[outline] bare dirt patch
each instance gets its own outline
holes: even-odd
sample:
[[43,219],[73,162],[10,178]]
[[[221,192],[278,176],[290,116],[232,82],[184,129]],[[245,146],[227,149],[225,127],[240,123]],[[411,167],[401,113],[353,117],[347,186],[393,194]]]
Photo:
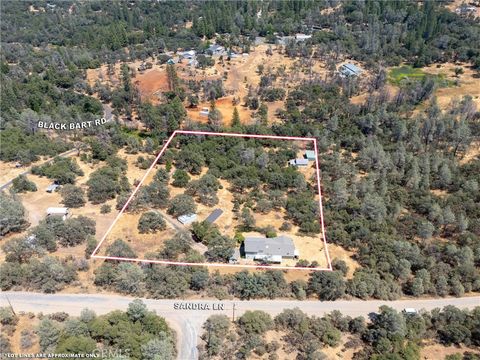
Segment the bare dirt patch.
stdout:
[[458,354],[462,354],[466,351],[479,355],[480,351],[477,349],[469,348],[465,346],[445,346],[438,344],[430,345],[421,348],[421,359],[429,360],[433,360],[444,359],[447,355]]
[[[15,354],[36,353],[40,353],[40,347],[38,341],[38,337],[33,330],[38,326],[39,322],[38,318],[35,317],[31,318],[26,314],[24,315],[18,315],[18,322],[15,328],[15,331],[10,338],[11,352]],[[29,330],[33,332],[33,336],[32,338],[33,342],[32,346],[26,349],[22,349],[21,344],[21,334],[23,330]]]
[[359,263],[352,257],[356,254],[352,251],[348,251],[340,246],[329,243],[328,248],[329,253],[331,260],[336,259],[345,261],[348,267],[348,271],[346,277],[348,279],[352,278],[355,270],[361,267]]
[[117,222],[102,245],[102,249],[105,250],[111,243],[117,239],[121,239],[127,242],[135,252],[138,258],[145,258],[145,254],[156,251],[162,248],[164,242],[174,236],[175,231],[172,225],[167,222],[167,229],[153,233],[144,234],[140,234],[137,228],[139,219],[142,213],[124,213],[121,217],[121,221]]
[[168,78],[166,71],[163,69],[154,68],[139,74],[134,78],[134,82],[137,86],[139,90],[142,99],[147,99],[156,104],[159,100],[159,96],[163,92],[169,91]]
[[470,145],[468,149],[460,161],[459,161],[461,165],[464,165],[474,161],[479,161],[480,159],[480,141],[475,141],[470,144]]
[[[248,109],[248,108],[239,104],[234,106],[233,102],[235,96],[231,95],[220,98],[215,101],[215,106],[218,111],[222,114],[222,120],[223,124],[230,125],[233,116],[234,108],[236,107],[239,113],[241,123],[246,124],[251,124],[253,121],[252,117],[253,111]],[[199,122],[204,123],[208,122],[208,116],[200,114],[201,110],[204,108],[210,108],[210,102],[201,102],[198,107],[194,108],[187,108],[188,117],[193,120]]]
[[[28,167],[16,167],[14,162],[8,162],[0,161],[0,185],[2,185],[9,181],[18,176],[25,171],[26,171],[30,168]],[[39,162],[38,162],[34,164],[41,163]]]

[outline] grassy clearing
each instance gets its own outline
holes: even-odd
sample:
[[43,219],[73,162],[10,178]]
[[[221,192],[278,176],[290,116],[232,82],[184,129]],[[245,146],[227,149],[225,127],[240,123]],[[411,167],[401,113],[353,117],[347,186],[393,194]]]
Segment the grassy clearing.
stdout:
[[412,80],[423,81],[427,77],[433,78],[436,83],[441,87],[449,87],[454,85],[454,81],[446,79],[445,74],[438,74],[434,75],[426,73],[422,69],[418,68],[414,68],[410,66],[404,65],[404,66],[393,68],[389,71],[389,75],[388,76],[389,82],[395,85],[400,86],[404,80]]

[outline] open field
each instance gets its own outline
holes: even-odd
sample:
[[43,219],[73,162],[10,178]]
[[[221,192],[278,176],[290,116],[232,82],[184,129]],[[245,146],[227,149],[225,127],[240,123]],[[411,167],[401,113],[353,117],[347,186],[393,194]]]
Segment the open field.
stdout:
[[[427,76],[432,76],[436,83],[437,87],[434,94],[438,105],[443,110],[447,109],[453,102],[459,101],[465,96],[471,96],[474,103],[480,109],[480,93],[479,78],[477,72],[471,68],[470,64],[462,63],[446,63],[442,64],[434,64],[421,68],[414,68],[410,66],[404,65],[387,69],[388,73],[388,81],[384,89],[391,100],[399,91],[401,82],[407,79],[414,80],[421,80]],[[361,94],[354,96],[350,99],[353,104],[362,105],[368,97],[368,93],[362,92]],[[461,68],[462,73],[455,75],[455,68]],[[415,112],[424,108],[424,104],[421,104]]]
[[[445,109],[452,101],[459,100],[464,96],[468,95],[472,97],[473,102],[480,108],[480,88],[479,84],[480,80],[477,76],[475,71],[467,64],[461,63],[456,64],[450,63],[438,65],[431,65],[422,69],[427,73],[435,75],[441,75],[448,81],[458,83],[458,85],[454,85],[447,87],[438,88],[435,94],[438,104],[441,109]],[[463,74],[459,74],[457,78],[454,71],[457,66],[463,69]]]
[[439,72],[436,74],[426,72],[419,68],[415,68],[407,65],[403,65],[403,66],[392,68],[389,72],[388,76],[389,80],[392,84],[399,85],[404,80],[414,79],[415,80],[422,80],[428,75],[432,76],[437,83],[442,87],[454,85],[445,79],[445,75],[443,72]]
[[[29,167],[25,166],[17,167],[16,166],[14,162],[8,162],[0,161],[0,185],[2,185],[8,181],[18,176],[27,170]],[[32,163],[32,165],[39,165],[44,161],[42,160],[37,161],[39,162]]]

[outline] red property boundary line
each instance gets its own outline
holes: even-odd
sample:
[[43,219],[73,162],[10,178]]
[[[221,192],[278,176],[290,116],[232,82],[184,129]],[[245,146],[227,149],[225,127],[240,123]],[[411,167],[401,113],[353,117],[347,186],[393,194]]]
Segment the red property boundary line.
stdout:
[[[92,253],[90,258],[148,263],[153,263],[170,265],[193,266],[226,267],[249,268],[260,268],[271,269],[294,270],[327,271],[333,271],[327,244],[324,221],[321,189],[320,182],[320,170],[318,156],[317,138],[265,135],[233,133],[227,133],[196,131],[176,130],[168,139],[157,156],[116,217]],[[135,258],[128,258],[109,256],[95,255],[108,235],[135,195],[138,190],[141,186],[150,172],[154,167],[173,139],[177,134],[238,137],[284,140],[308,141],[312,141],[314,145],[317,183],[319,196],[320,218],[321,227],[324,246],[328,267],[324,268],[297,267],[285,266],[247,265],[241,265],[217,263],[196,263],[180,262],[164,260],[150,260]]]

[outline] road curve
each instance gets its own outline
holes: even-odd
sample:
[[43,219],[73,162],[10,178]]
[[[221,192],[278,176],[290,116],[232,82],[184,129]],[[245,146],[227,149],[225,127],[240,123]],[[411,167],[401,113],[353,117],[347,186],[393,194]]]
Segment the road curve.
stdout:
[[[40,164],[38,165],[42,165],[47,164],[53,161],[55,157],[59,156],[60,157],[64,157],[73,154],[79,151],[76,149],[72,149],[57,155],[47,160]],[[0,186],[0,191],[3,190],[12,184],[13,180],[17,177],[21,175],[26,175],[31,172],[31,167],[29,167],[29,168],[16,176]]]
[[[164,317],[177,332],[179,360],[192,360],[198,358],[197,344],[203,322],[212,314],[225,314],[231,318],[235,312],[235,318],[249,310],[262,310],[274,316],[283,310],[297,307],[309,315],[321,316],[334,310],[340,310],[344,315],[355,316],[364,316],[377,311],[380,306],[386,305],[400,311],[406,308],[412,308],[430,310],[450,305],[458,307],[471,309],[480,305],[480,295],[460,298],[416,299],[390,301],[372,300],[365,301],[359,300],[343,300],[330,302],[287,300],[258,300],[242,301],[226,300],[222,301],[212,300],[142,299],[151,310],[155,310],[157,314]],[[82,309],[87,308],[93,309],[98,314],[104,314],[116,309],[125,310],[133,298],[124,296],[101,294],[43,294],[27,292],[2,292],[0,298],[0,306],[7,306],[10,302],[15,311],[37,312],[49,313],[63,311],[73,315],[79,315]],[[205,304],[209,305],[209,310],[174,310],[174,303],[186,303],[193,304]],[[219,308],[219,303],[223,306],[223,310],[215,310],[214,307]]]

